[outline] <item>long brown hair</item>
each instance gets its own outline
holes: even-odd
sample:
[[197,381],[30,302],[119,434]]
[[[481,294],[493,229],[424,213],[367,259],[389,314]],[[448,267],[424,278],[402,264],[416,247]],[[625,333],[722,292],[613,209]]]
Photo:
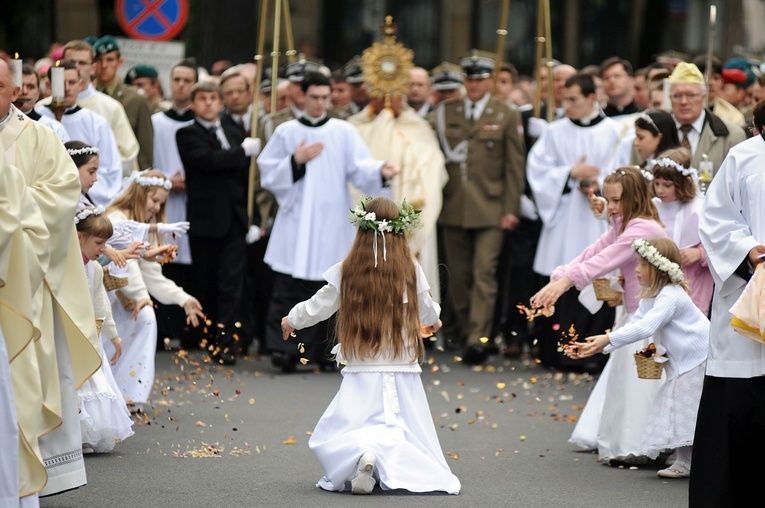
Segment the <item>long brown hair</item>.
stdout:
[[640,170],[634,167],[627,166],[618,168],[613,172],[606,176],[604,180],[604,185],[617,183],[622,186],[621,203],[621,207],[622,223],[620,232],[623,232],[627,225],[632,219],[639,218],[653,219],[663,225],[659,219],[658,210],[652,201],[650,188],[646,179],[640,171]]
[[[424,357],[424,346],[419,333],[420,326],[417,293],[417,271],[405,235],[386,233],[384,245],[382,235],[374,230],[359,228],[350,252],[342,264],[342,278],[340,290],[340,301],[336,323],[337,338],[342,345],[343,355],[349,359],[359,359],[383,354],[395,358]],[[366,211],[375,213],[377,220],[390,220],[398,217],[399,209],[395,202],[385,197],[376,197],[366,204]],[[376,267],[373,246],[377,242],[378,259]],[[385,249],[386,259],[382,260]],[[408,300],[404,304],[404,294]]]
[[[656,267],[640,255],[638,255],[640,264],[641,262],[648,266],[651,273],[650,279],[646,286],[640,294],[638,298],[651,298],[656,297],[665,286],[671,284],[679,285],[688,293],[690,293],[689,284],[687,280],[677,283],[671,281],[668,273],[661,270]],[[647,239],[649,244],[656,248],[659,253],[670,261],[680,266],[682,261],[680,250],[673,240],[666,238]]]
[[[124,213],[128,219],[144,223],[148,223],[152,218],[146,216],[146,207],[147,197],[158,189],[166,190],[162,185],[141,185],[134,179],[130,184],[108,207],[106,212],[120,211]],[[160,170],[149,170],[140,173],[140,177],[158,177],[163,182],[167,181],[167,177]],[[165,212],[166,202],[160,206],[160,210],[155,216],[156,222],[165,222]]]
[[[654,178],[661,178],[669,181],[673,183],[675,188],[675,195],[677,200],[683,203],[693,200],[696,195],[696,184],[691,176],[684,175],[674,167],[668,166],[662,166],[657,164],[652,169]],[[683,147],[679,147],[664,151],[658,155],[656,160],[667,158],[686,168],[691,167],[691,155],[689,150]]]

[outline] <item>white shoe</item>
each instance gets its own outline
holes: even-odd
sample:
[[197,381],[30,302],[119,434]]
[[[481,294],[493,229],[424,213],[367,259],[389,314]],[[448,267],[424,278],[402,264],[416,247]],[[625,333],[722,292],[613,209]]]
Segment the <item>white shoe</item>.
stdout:
[[352,494],[371,494],[377,481],[373,478],[373,471],[375,466],[376,458],[373,452],[367,451],[362,454],[359,460],[356,477],[351,480],[352,490]]
[[677,462],[669,467],[658,471],[657,476],[664,478],[674,478],[672,479],[686,478],[690,477],[690,469],[689,465],[681,462]]

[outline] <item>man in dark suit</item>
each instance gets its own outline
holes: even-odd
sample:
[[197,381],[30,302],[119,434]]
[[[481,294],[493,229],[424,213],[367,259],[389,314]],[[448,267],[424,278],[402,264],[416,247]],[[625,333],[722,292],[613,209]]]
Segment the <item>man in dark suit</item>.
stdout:
[[188,219],[191,224],[189,237],[197,284],[201,291],[201,299],[211,322],[210,336],[212,357],[221,364],[234,364],[238,351],[239,327],[243,317],[242,301],[246,274],[246,235],[248,230],[247,199],[249,157],[259,154],[260,140],[242,136],[243,132],[221,123],[219,117],[222,107],[222,95],[217,85],[209,82],[196,83],[192,90],[191,105],[196,117],[192,124],[179,130],[175,135],[186,175]]
[[450,297],[459,331],[457,341],[466,345],[462,361],[467,364],[483,364],[493,346],[484,342],[491,332],[497,289],[496,271],[505,231],[513,230],[519,224],[520,198],[524,190],[524,150],[521,114],[491,95],[494,59],[475,50],[472,55],[461,60],[466,90],[465,98],[447,100],[438,105],[430,117],[433,122],[445,156],[449,180],[444,189],[444,200],[438,224],[442,227],[447,264],[452,277],[449,281]]

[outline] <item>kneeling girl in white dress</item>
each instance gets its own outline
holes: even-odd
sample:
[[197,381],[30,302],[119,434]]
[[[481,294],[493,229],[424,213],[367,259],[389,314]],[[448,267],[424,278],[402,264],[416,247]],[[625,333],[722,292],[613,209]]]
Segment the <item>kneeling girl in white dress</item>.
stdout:
[[632,244],[640,259],[635,271],[639,281],[644,288],[637,311],[627,324],[612,332],[587,338],[587,343],[567,353],[574,358],[585,358],[602,351],[606,353],[652,336],[658,353],[666,352],[666,367],[667,381],[661,388],[650,411],[641,442],[642,454],[655,459],[664,450],[675,449],[677,457],[672,465],[657,472],[661,478],[682,478],[690,476],[692,447],[698,408],[702,390],[707,354],[710,322],[691,299],[689,286],[680,267],[682,257],[677,245],[668,238],[651,240],[637,239]]
[[[196,327],[204,317],[200,302],[163,275],[160,262],[144,259],[128,259],[128,285],[109,294],[114,319],[123,342],[123,359],[115,366],[114,375],[132,411],[137,411],[147,402],[154,382],[154,371],[157,335],[157,323],[151,297],[166,305],[177,304],[185,309],[188,324]],[[188,223],[164,224],[165,205],[172,184],[161,171],[149,170],[132,174],[128,186],[107,208],[109,218],[117,229],[123,221],[134,221],[142,226],[135,239],[141,241],[146,234],[152,246],[157,246],[161,235],[171,234],[175,236],[186,233]],[[158,256],[165,261],[171,261],[175,255],[169,243],[166,250]]]
[[345,364],[340,389],[314,429],[309,445],[325,471],[317,486],[330,491],[352,490],[354,494],[370,494],[378,481],[383,490],[404,489],[413,492],[442,491],[451,494],[459,494],[461,485],[446,463],[436,432],[420,376],[421,368],[418,361],[424,354],[421,325],[432,333],[440,327],[440,307],[431,298],[424,273],[410,253],[405,235],[418,221],[418,213],[403,203],[400,208],[389,198],[379,197],[370,200],[366,198],[352,211],[351,219],[359,228],[353,245],[346,259],[323,274],[328,283],[310,299],[296,305],[281,321],[285,340],[293,332],[313,325],[336,314],[338,343],[333,350],[338,362]]
[[[133,423],[126,405],[112,374],[111,366],[116,365],[121,354],[121,339],[118,334],[112,315],[111,308],[103,281],[103,270],[96,260],[104,251],[107,240],[112,236],[113,230],[110,220],[103,214],[103,207],[89,208],[78,210],[75,219],[78,239],[83,258],[88,284],[96,318],[102,320],[100,331],[101,346],[100,351],[102,362],[101,367],[78,390],[81,430],[83,447],[98,453],[110,452],[117,442],[134,435],[132,428]],[[108,340],[115,353],[109,358],[105,355],[104,344]]]

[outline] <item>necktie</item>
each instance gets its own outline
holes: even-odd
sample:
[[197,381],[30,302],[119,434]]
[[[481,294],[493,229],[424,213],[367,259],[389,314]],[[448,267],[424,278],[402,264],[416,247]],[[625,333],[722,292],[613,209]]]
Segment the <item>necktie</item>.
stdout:
[[220,140],[218,136],[217,130],[216,126],[210,126],[208,129],[210,133],[214,136],[217,141],[219,146],[221,145]]
[[473,125],[476,119],[475,118],[476,108],[476,104],[471,102],[470,110],[469,115],[469,122],[471,126]]
[[683,124],[680,128],[682,134],[681,145],[691,151],[691,146],[689,138],[689,133],[693,127],[689,124]]

